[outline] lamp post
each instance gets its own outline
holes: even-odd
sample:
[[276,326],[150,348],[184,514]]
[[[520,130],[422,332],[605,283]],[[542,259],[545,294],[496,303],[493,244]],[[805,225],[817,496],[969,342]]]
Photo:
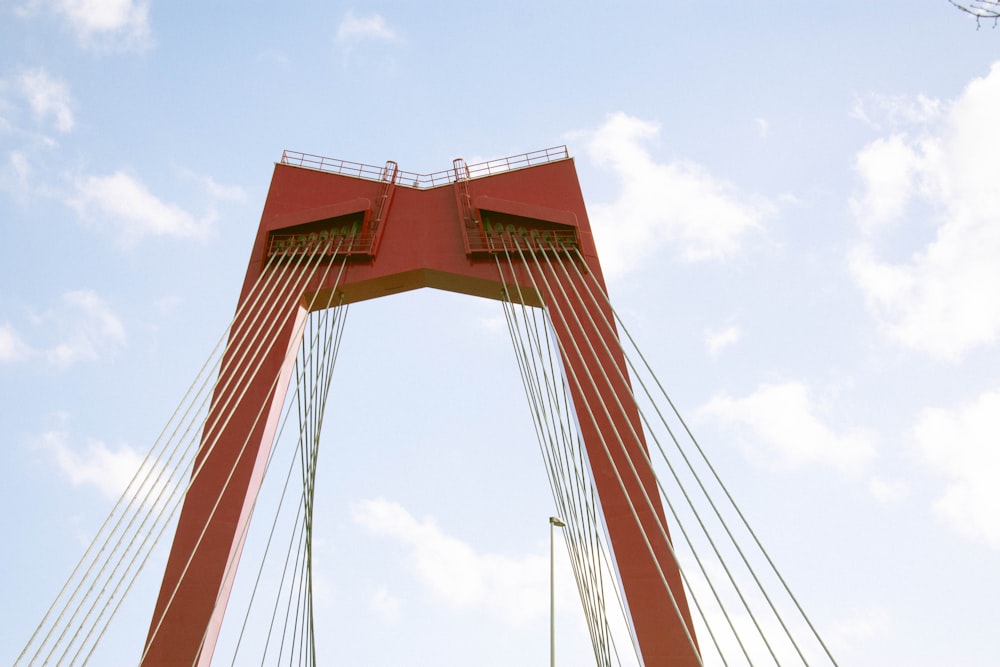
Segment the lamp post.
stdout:
[[555,516],[550,516],[549,520],[550,526],[550,666],[555,667],[555,613],[554,590],[554,527],[565,527],[566,524],[559,518]]

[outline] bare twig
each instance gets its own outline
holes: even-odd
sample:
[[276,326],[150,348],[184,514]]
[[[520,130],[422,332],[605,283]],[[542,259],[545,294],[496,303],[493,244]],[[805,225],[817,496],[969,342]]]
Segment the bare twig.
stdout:
[[993,27],[995,28],[1000,17],[1000,0],[972,0],[971,2],[961,3],[954,0],[948,0],[952,5],[962,11],[976,17],[977,29],[980,27],[982,19],[993,19]]

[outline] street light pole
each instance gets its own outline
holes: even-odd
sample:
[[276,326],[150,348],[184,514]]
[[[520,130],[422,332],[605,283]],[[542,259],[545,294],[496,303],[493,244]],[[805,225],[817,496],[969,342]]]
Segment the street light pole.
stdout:
[[555,667],[555,613],[554,590],[554,527],[565,527],[566,524],[559,518],[555,516],[550,516],[549,520],[550,526],[550,667]]

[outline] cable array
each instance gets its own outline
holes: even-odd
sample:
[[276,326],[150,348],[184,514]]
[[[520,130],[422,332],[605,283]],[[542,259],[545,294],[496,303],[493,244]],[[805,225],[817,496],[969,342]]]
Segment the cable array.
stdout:
[[[608,598],[624,601],[616,577],[602,577],[599,562],[609,551],[607,534],[595,530],[600,505],[578,432],[570,432],[570,426],[590,423],[597,430],[602,420],[626,426],[590,445],[604,448],[621,490],[640,488],[641,494],[630,493],[630,510],[649,550],[659,539],[665,542],[683,581],[683,592],[671,586],[660,570],[663,594],[670,598],[698,664],[745,665],[837,664],[671,399],[610,304],[605,289],[577,248],[552,236],[532,234],[509,227],[490,239],[504,286],[505,312],[557,508],[567,523],[566,539],[598,666],[620,659],[608,634]],[[655,535],[639,516],[654,509],[654,498],[666,508],[679,540],[670,538],[665,521],[655,519]],[[656,482],[652,494],[643,484],[639,470],[651,467]],[[691,602],[694,627],[689,627],[680,605],[685,597]],[[638,407],[640,425],[627,417],[630,403]],[[628,440],[650,443],[650,447],[626,448]],[[570,393],[587,399],[584,405],[572,405]],[[626,364],[608,363],[618,350]],[[542,300],[544,316],[528,304]],[[553,330],[571,333],[560,338]]]
[[[269,258],[187,392],[18,657],[14,665],[87,665],[164,534],[168,534],[191,486],[198,480],[206,460],[217,447],[238,447],[234,470],[246,452],[248,443],[220,443],[219,435],[276,342],[276,331],[293,324],[292,340],[301,340],[306,326],[313,326],[313,318],[297,316],[307,285],[342,275],[346,260],[330,261],[345,238],[335,237],[305,253],[298,249]],[[311,524],[316,452],[323,408],[336,347],[327,342],[320,355],[303,357],[310,366],[299,375],[310,378],[304,405],[309,407],[302,438],[301,472],[304,490],[300,504],[306,510],[306,524]],[[172,602],[176,587],[150,630],[147,646],[153,641]],[[311,599],[306,596],[302,623],[311,629]],[[306,310],[319,310],[335,304],[318,302],[318,291]],[[181,581],[196,558],[200,539],[187,559]],[[227,489],[233,471],[220,489],[212,512]],[[304,581],[311,577],[311,560],[307,552]],[[311,548],[311,537],[302,537],[306,552]],[[335,318],[338,344],[342,318]],[[265,418],[263,405],[254,422]],[[268,391],[278,391],[276,376]],[[325,376],[315,371],[325,367]]]
[[[289,419],[298,422],[299,429],[277,505],[236,640],[231,648],[231,665],[244,664],[255,649],[260,655],[260,664],[315,665],[317,661],[313,601],[313,532],[316,474],[325,403],[331,386],[334,367],[338,355],[348,306],[336,307],[311,314],[296,363],[295,375],[295,392],[287,407],[283,425],[275,441],[280,441]],[[280,557],[280,579],[274,590],[262,591],[266,564]],[[259,638],[247,633],[249,627],[268,627],[263,646],[250,646]],[[272,546],[281,546],[280,532],[290,527],[283,559],[279,553],[272,556]],[[294,508],[284,511],[291,502],[295,503]],[[274,604],[261,604],[271,598]]]
[[[612,664],[612,637],[605,611],[604,569],[599,559],[600,547],[598,502],[582,441],[575,427],[571,401],[554,335],[543,311],[526,305],[525,292],[515,283],[504,278],[504,312],[556,508],[565,524],[572,565],[592,642],[596,663],[602,667]],[[506,267],[496,258],[501,277],[514,274],[513,258],[506,256]]]
[[[607,462],[656,569],[662,595],[676,614],[691,656],[699,665],[835,664],[834,659],[611,304],[602,283],[576,246],[557,236],[532,235],[510,228],[488,237],[502,287],[499,295],[557,513],[566,523],[564,534],[597,666],[642,663],[636,630],[630,616],[591,463],[596,458]],[[238,633],[232,643],[232,666],[260,658],[260,664],[313,665],[317,664],[313,594],[315,488],[323,418],[348,307],[333,302],[348,259],[337,250],[351,238],[335,235],[270,256],[187,393],[18,658],[15,665],[75,665],[88,663],[136,582],[217,447],[233,453],[232,466],[210,503],[208,518],[184,562],[174,589],[162,591],[140,662],[156,638],[186,575],[197,563],[203,537],[251,443],[251,434],[272,417],[269,400],[261,401],[244,442],[221,441],[250,387],[265,382],[268,396],[284,396],[281,373],[270,377],[266,359],[293,352],[275,349],[278,340],[292,340],[295,360],[291,373],[293,394],[278,417],[279,437],[290,423],[298,424],[297,445],[291,453],[280,498]],[[236,538],[237,550],[227,563],[223,581],[232,581],[257,501],[254,497]],[[630,646],[618,645],[609,613],[629,624]],[[265,584],[264,561],[279,561],[281,574],[275,585]],[[276,450],[267,442],[263,476],[275,465]],[[265,614],[267,634],[247,632]],[[201,648],[213,652],[216,638],[204,635]],[[229,600],[225,585],[215,604],[222,610]],[[668,533],[668,520],[678,539]]]

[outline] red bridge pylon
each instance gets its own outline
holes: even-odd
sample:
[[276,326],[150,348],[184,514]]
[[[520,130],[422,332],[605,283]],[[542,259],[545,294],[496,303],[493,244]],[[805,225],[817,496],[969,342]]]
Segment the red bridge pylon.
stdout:
[[[196,465],[200,471],[187,492],[156,604],[142,665],[209,665],[232,584],[253,502],[258,493],[295,359],[301,322],[309,311],[426,287],[500,300],[509,299],[510,285],[517,285],[520,300],[562,314],[551,318],[567,376],[606,379],[601,382],[576,382],[569,385],[631,618],[645,667],[699,665],[688,608],[678,568],[669,548],[663,507],[648,458],[639,413],[629,387],[624,355],[618,342],[610,305],[558,287],[556,280],[538,280],[518,258],[527,249],[567,263],[606,290],[575,168],[564,147],[468,167],[459,159],[450,171],[427,175],[402,172],[392,161],[380,168],[287,152],[275,167]],[[608,413],[585,407],[622,403],[624,409]],[[270,290],[258,289],[272,274],[284,277]]]

